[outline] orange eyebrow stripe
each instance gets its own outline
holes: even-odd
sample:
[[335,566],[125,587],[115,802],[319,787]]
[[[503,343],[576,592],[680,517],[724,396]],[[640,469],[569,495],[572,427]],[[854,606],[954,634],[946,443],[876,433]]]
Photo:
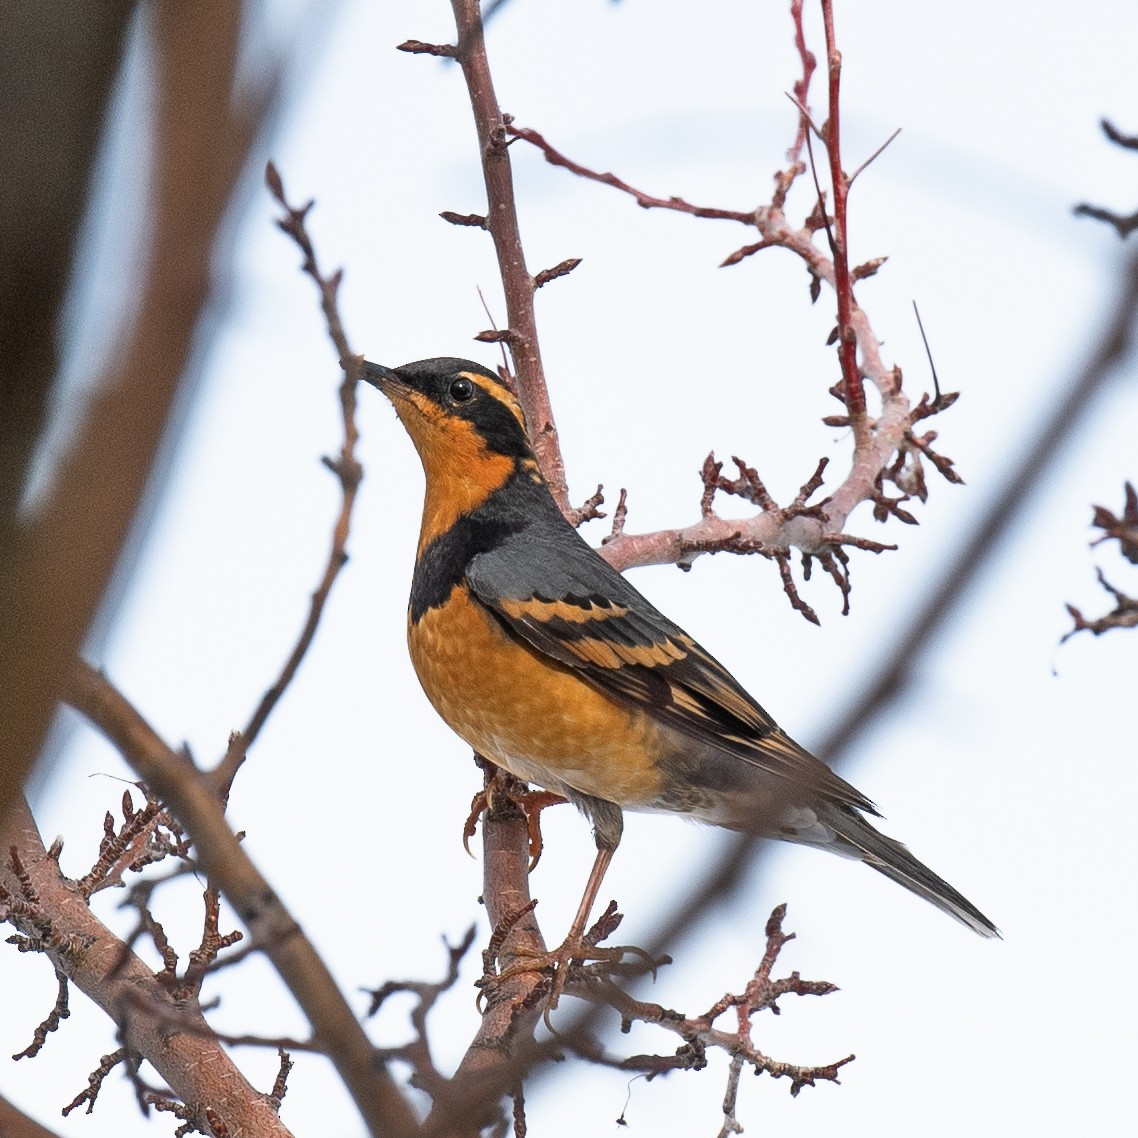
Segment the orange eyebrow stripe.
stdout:
[[524,432],[527,428],[521,405],[513,391],[501,381],[493,379],[483,374],[470,372],[460,372],[459,375],[486,391],[497,401],[506,407],[517,420]]

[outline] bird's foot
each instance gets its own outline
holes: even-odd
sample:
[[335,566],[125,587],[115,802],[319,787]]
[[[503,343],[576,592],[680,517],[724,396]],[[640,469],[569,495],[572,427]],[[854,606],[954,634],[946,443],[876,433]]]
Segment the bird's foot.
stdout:
[[524,947],[517,948],[513,954],[516,961],[500,971],[493,970],[497,958],[487,961],[487,971],[477,985],[482,990],[480,997],[492,998],[506,981],[524,974],[539,974],[544,992],[546,1025],[553,1031],[548,1014],[556,1008],[568,984],[610,981],[615,977],[625,978],[650,972],[654,979],[659,967],[670,962],[670,957],[655,958],[641,948],[632,945],[600,946],[600,942],[613,933],[624,918],[616,910],[616,902],[611,902],[607,909],[588,931],[580,935],[570,934],[559,947],[551,951],[540,952]]
[[482,814],[492,809],[497,799],[501,798],[519,808],[526,816],[530,864],[530,872],[535,868],[541,856],[543,844],[540,826],[540,813],[547,807],[567,802],[563,796],[549,791],[533,790],[501,768],[493,767],[484,787],[472,798],[471,809],[463,829],[463,844],[467,854],[471,853],[469,842],[476,832],[478,822]]

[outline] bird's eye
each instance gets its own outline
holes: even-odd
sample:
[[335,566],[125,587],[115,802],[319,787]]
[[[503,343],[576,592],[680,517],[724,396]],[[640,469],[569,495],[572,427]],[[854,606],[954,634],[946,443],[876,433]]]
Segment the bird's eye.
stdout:
[[462,403],[470,400],[474,394],[474,385],[470,380],[464,377],[459,377],[452,381],[449,388],[449,395],[452,400],[457,403]]

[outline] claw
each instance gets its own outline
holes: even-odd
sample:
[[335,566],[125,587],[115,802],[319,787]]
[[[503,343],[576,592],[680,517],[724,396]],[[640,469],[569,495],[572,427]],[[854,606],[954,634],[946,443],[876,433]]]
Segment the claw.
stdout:
[[471,858],[475,856],[470,848],[470,839],[475,835],[479,818],[489,807],[489,793],[484,789],[477,792],[472,799],[470,812],[465,822],[462,835],[462,841],[464,849]]
[[543,841],[540,828],[540,812],[550,806],[566,803],[568,800],[555,792],[527,790],[521,797],[521,806],[526,815],[527,823],[530,861],[529,868],[531,873],[538,863],[543,851]]
[[545,808],[567,802],[566,798],[553,792],[530,789],[499,768],[494,768],[486,786],[474,795],[469,814],[464,825],[462,837],[463,847],[470,856],[474,856],[470,848],[470,840],[476,833],[478,821],[482,814],[491,808],[495,795],[500,794],[523,811],[526,816],[530,859],[529,870],[533,871],[541,857],[543,844],[540,827],[540,814]]

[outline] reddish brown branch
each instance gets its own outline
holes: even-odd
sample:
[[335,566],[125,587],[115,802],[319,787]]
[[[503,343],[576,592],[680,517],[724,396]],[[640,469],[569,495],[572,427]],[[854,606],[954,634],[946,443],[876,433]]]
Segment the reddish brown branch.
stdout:
[[[854,1059],[853,1054],[833,1063],[806,1067],[775,1060],[764,1054],[753,1042],[753,1016],[763,1010],[778,1011],[778,1000],[787,995],[828,995],[837,988],[829,982],[803,980],[797,972],[775,981],[770,976],[783,946],[794,937],[781,931],[787,906],[779,905],[767,921],[765,951],[755,971],[741,993],[724,995],[702,1015],[689,1017],[655,1003],[635,1000],[604,979],[574,990],[598,1004],[612,1006],[621,1016],[625,1030],[633,1022],[640,1022],[671,1031],[683,1041],[673,1054],[641,1054],[619,1059],[606,1054],[578,1033],[570,1033],[564,1042],[589,1061],[616,1068],[644,1072],[649,1078],[675,1070],[703,1069],[710,1051],[722,1050],[732,1058],[732,1071],[737,1062],[776,1078],[789,1078],[791,1095],[797,1095],[802,1088],[823,1081],[838,1082],[838,1071]],[[734,1117],[733,1077],[730,1073],[724,1115]],[[735,1030],[715,1026],[718,1019],[729,1011],[735,1011]]]
[[1126,629],[1138,627],[1138,598],[1128,596],[1110,584],[1105,578],[1101,569],[1096,569],[1097,577],[1101,586],[1115,598],[1116,606],[1111,612],[1097,619],[1089,620],[1085,618],[1080,610],[1071,604],[1067,604],[1067,609],[1074,622],[1074,627],[1060,639],[1061,644],[1080,631],[1088,631],[1097,636],[1114,629]]
[[463,227],[471,227],[489,230],[488,219],[484,215],[474,214],[461,215],[452,211],[441,211],[439,216],[451,224]]
[[172,998],[150,969],[92,914],[82,893],[60,873],[57,861],[48,855],[27,806],[21,802],[10,813],[3,828],[4,857],[0,858],[0,891],[18,906],[7,902],[7,917],[26,939],[30,949],[48,954],[57,970],[93,1000],[118,1026],[127,1050],[104,1065],[92,1086],[73,1105],[92,1103],[104,1076],[128,1052],[149,1061],[185,1103],[210,1102],[237,1132],[285,1136],[289,1133],[260,1094],[248,1083],[221,1046],[181,1029],[170,1030],[154,1016],[138,1011],[136,1002],[141,994],[153,1008],[175,1012],[182,1022],[205,1026],[199,1010],[191,1002],[175,1009]]
[[[794,101],[799,108],[806,108],[808,104],[809,88],[817,64],[815,56],[807,47],[803,22],[803,0],[791,0],[791,16],[794,29],[794,41],[802,66],[802,73],[793,86]],[[803,169],[801,158],[810,125],[808,116],[804,111],[800,111],[795,139],[787,153],[787,159],[792,163],[790,181]],[[789,181],[780,189],[783,202],[790,185]]]
[[411,1135],[417,1125],[412,1110],[390,1076],[376,1060],[375,1051],[318,953],[251,859],[226,820],[211,778],[195,767],[187,755],[173,752],[129,703],[104,677],[82,662],[73,674],[67,700],[109,738],[133,769],[166,804],[193,838],[204,871],[233,907],[307,1015],[317,1044],[332,1060],[373,1134]]
[[445,44],[434,44],[412,39],[397,45],[396,50],[402,51],[412,54],[423,54],[446,58],[456,58],[457,50],[453,45]]
[[395,1048],[384,1049],[385,1056],[405,1060],[412,1067],[414,1085],[434,1097],[444,1090],[447,1081],[435,1066],[427,1026],[427,1016],[443,994],[453,988],[458,979],[460,963],[474,941],[475,929],[472,925],[461,942],[453,946],[446,944],[449,960],[447,972],[441,981],[434,983],[418,981],[388,981],[379,988],[371,991],[371,1003],[364,1016],[370,1018],[376,1015],[387,998],[396,993],[411,993],[418,999],[410,1014],[414,1035],[408,1043]]
[[699,206],[675,196],[666,198],[658,197],[637,189],[610,172],[597,172],[568,158],[554,147],[536,130],[507,123],[504,130],[512,137],[524,140],[539,149],[550,164],[564,168],[577,176],[609,186],[633,197],[637,204],[644,209],[666,209],[706,219],[729,220],[748,225],[754,225],[754,210],[732,210],[715,207]]
[[[501,1118],[500,1100],[517,1084],[540,1055],[533,1047],[533,1030],[539,1016],[544,979],[539,972],[522,972],[495,984],[488,992],[480,1026],[448,1086],[439,1090],[424,1127],[426,1135],[453,1138],[476,1138],[483,1128]],[[526,814],[508,794],[489,794],[483,832],[484,880],[483,897],[493,933],[490,951],[495,958],[493,965],[500,972],[545,952],[545,944],[533,913],[534,902],[529,893],[530,835]],[[486,771],[486,787],[495,776],[491,770]]]
[[7,1138],[58,1138],[57,1134],[42,1126],[26,1115],[5,1098],[0,1095],[0,1134]]
[[838,311],[838,352],[843,379],[843,394],[849,412],[857,446],[862,447],[868,442],[865,423],[866,401],[857,359],[857,335],[851,323],[855,304],[848,258],[848,198],[850,181],[842,167],[840,144],[840,86],[842,59],[836,43],[832,0],[821,0],[827,52],[829,106],[824,135],[833,199],[833,217],[831,249],[833,256],[834,285]]
[[543,370],[533,303],[535,281],[528,271],[520,233],[506,133],[507,122],[498,105],[487,58],[479,0],[451,0],[458,38],[455,53],[466,81],[474,117],[487,196],[487,218],[498,261],[505,296],[510,349],[514,363],[519,396],[539,462],[556,501],[565,513],[570,509],[563,459]]

